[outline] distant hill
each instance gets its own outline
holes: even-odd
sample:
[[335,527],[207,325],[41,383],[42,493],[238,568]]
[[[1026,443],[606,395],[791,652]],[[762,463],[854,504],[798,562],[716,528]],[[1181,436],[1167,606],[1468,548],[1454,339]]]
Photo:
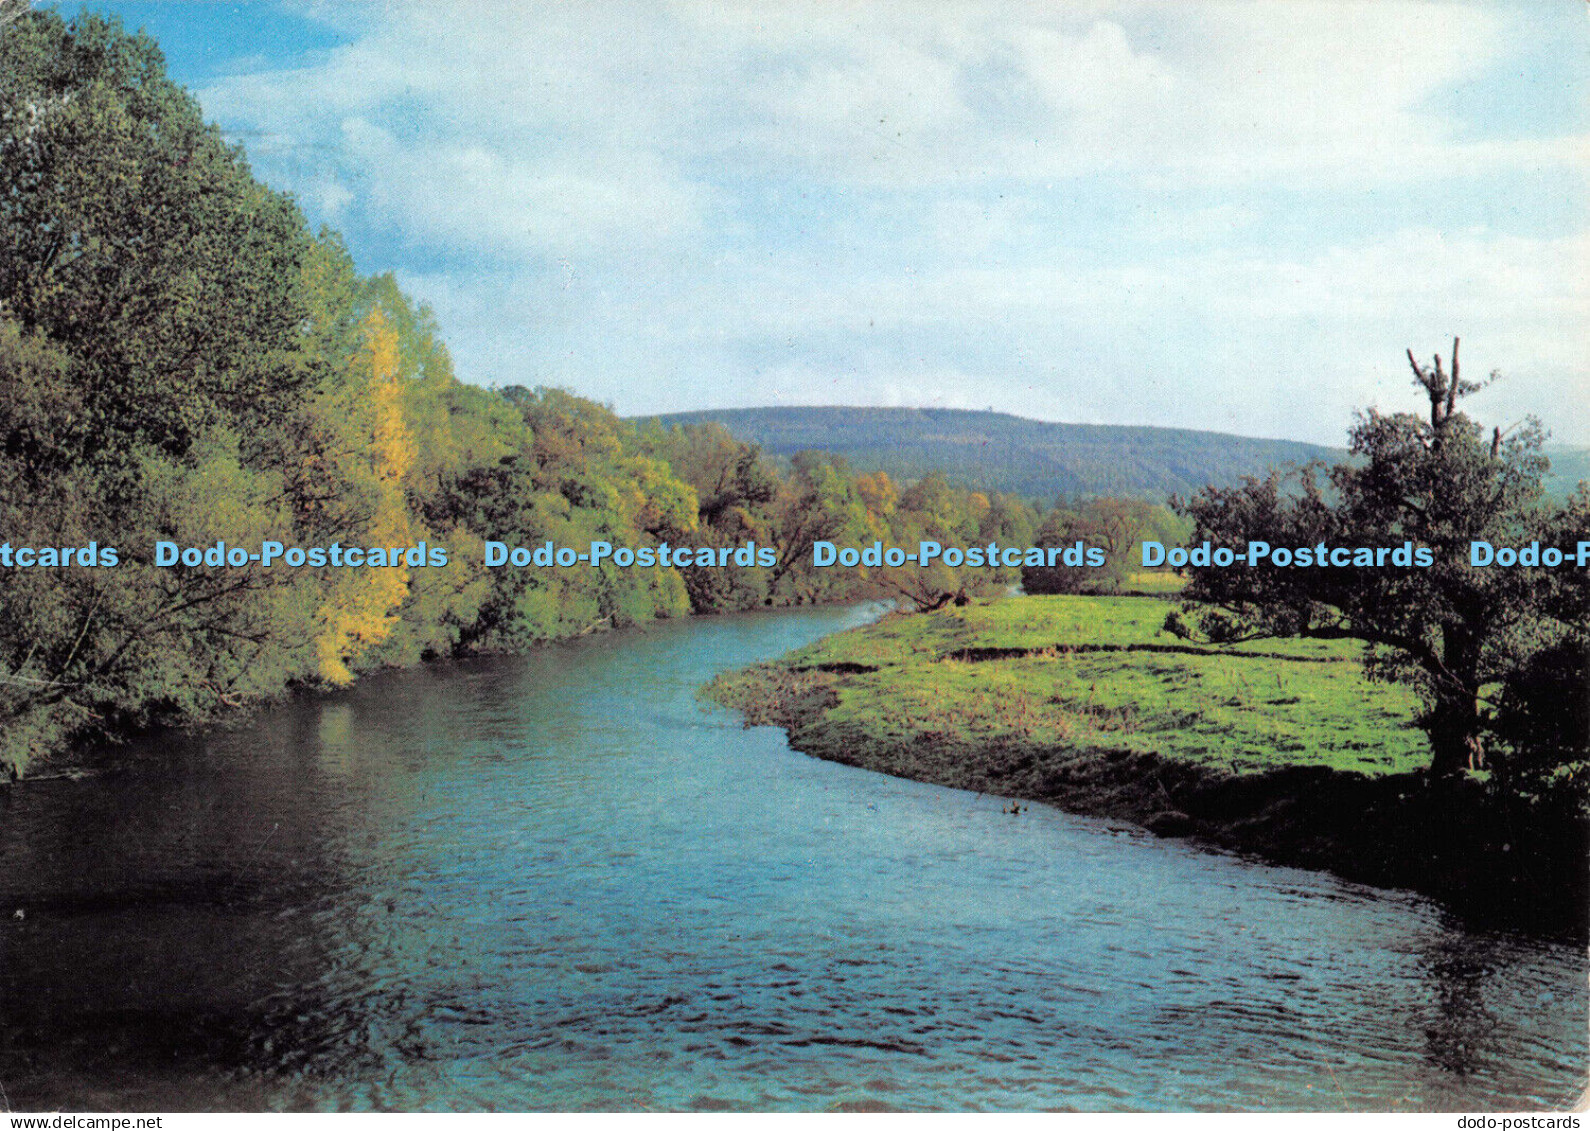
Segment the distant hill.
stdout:
[[1590,481],[1590,449],[1566,447],[1548,444],[1543,450],[1551,462],[1551,471],[1547,481],[1547,488],[1555,495],[1564,496],[1569,495],[1580,481]]
[[[842,454],[856,470],[884,470],[897,479],[909,481],[937,469],[957,483],[979,489],[1009,492],[1048,503],[1058,495],[1112,495],[1161,500],[1176,492],[1188,496],[1206,484],[1230,485],[1245,475],[1316,459],[1332,462],[1345,458],[1346,450],[1292,441],[1262,439],[1212,432],[1144,426],[1090,425],[1045,422],[989,411],[868,407],[794,407],[690,411],[658,417],[667,425],[716,420],[741,439],[759,444],[770,454],[786,457],[809,448]],[[1548,446],[1553,468],[1547,487],[1556,495],[1567,495],[1580,479],[1590,479],[1590,449]]]
[[717,420],[742,440],[758,443],[769,453],[786,457],[804,449],[823,449],[843,456],[858,470],[884,470],[897,479],[912,480],[937,469],[958,483],[983,490],[1000,490],[1049,503],[1057,495],[1115,495],[1161,500],[1173,493],[1190,494],[1208,483],[1230,485],[1246,474],[1262,474],[1268,467],[1342,458],[1342,450],[1292,441],[1258,439],[1219,433],[1143,426],[1088,425],[1042,422],[996,412],[938,409],[837,407],[775,407],[676,413],[659,417],[666,425]]

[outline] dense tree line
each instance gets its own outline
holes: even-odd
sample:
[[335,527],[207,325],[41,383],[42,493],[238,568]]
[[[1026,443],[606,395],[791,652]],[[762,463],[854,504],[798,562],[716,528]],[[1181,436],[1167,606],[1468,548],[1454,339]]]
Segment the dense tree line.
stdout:
[[1056,564],[1023,568],[1023,589],[1030,594],[1117,592],[1130,588],[1130,576],[1143,568],[1142,542],[1152,539],[1166,546],[1177,545],[1190,533],[1191,525],[1164,505],[1131,498],[1101,497],[1070,502],[1060,498],[1038,530],[1037,541],[1043,546],[1073,549],[1079,544],[1104,549],[1107,560],[1102,568],[1089,567],[1080,557],[1062,558]]
[[[273,696],[295,684],[338,686],[375,667],[481,650],[513,648],[660,617],[881,594],[964,593],[1011,584],[1015,571],[939,571],[921,581],[890,570],[813,569],[810,548],[819,539],[845,544],[933,537],[947,544],[1030,538],[1035,516],[1018,500],[964,491],[931,476],[902,489],[883,474],[853,474],[842,460],[806,453],[781,470],[716,424],[671,429],[622,421],[606,408],[557,389],[481,389],[458,380],[432,318],[387,277],[362,277],[334,232],[312,233],[291,199],[264,186],[166,71],[157,45],[102,18],[12,9],[0,29],[0,536],[13,547],[119,548],[115,567],[75,553],[68,565],[0,569],[0,767],[12,771],[71,742],[197,719]],[[775,563],[706,568],[485,568],[486,540],[518,545],[769,546]],[[258,547],[268,539],[299,546],[446,547],[445,566],[238,568],[214,564],[158,566],[154,545]]]

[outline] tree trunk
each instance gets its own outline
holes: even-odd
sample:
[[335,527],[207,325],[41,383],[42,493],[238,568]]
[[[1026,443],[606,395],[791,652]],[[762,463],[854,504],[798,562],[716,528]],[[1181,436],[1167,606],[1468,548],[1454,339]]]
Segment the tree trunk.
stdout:
[[1480,728],[1477,696],[1472,693],[1455,692],[1440,697],[1428,716],[1426,728],[1432,750],[1431,776],[1437,780],[1458,777],[1468,766],[1472,740],[1478,735]]
[[1432,747],[1431,777],[1437,780],[1458,777],[1468,766],[1473,742],[1480,732],[1480,722],[1475,637],[1462,622],[1448,622],[1441,625],[1441,647],[1443,672],[1437,674],[1436,700],[1423,722]]

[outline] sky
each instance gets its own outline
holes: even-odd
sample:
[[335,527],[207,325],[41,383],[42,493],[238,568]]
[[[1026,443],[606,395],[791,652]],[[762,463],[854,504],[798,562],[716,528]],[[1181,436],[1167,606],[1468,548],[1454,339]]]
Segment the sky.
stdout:
[[172,77],[189,87],[266,182],[294,195],[313,225],[339,228],[362,271],[389,272],[434,311],[462,379],[482,384],[560,385],[631,414],[764,405],[833,404],[987,408],[1045,420],[1186,427],[1341,445],[1357,411],[1417,409],[1405,349],[1426,361],[1461,335],[1464,376],[1502,375],[1469,405],[1488,426],[1540,415],[1558,442],[1590,445],[1590,16],[1583,0],[1488,4],[1279,0],[1203,2],[659,2],[91,2],[161,41]]

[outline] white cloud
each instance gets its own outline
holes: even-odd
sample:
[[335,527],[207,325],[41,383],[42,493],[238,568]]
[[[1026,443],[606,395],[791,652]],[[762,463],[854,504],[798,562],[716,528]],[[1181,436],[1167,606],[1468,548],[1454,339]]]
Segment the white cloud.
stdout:
[[[586,236],[604,245],[638,230],[690,233],[710,196],[701,183],[719,176],[801,175],[893,187],[1129,172],[1162,181],[1233,183],[1268,178],[1374,183],[1502,164],[1580,162],[1584,153],[1551,138],[1500,145],[1458,139],[1452,124],[1421,109],[1431,93],[1464,79],[1494,60],[1505,41],[1503,20],[1481,9],[1390,0],[1292,3],[1119,7],[1111,19],[1083,9],[940,4],[678,6],[663,10],[623,5],[391,4],[361,38],[312,67],[224,79],[203,92],[210,111],[273,134],[290,151],[331,144],[353,195],[364,179],[404,180],[371,202],[439,240],[457,239],[461,225],[509,223],[514,236],[555,246]],[[357,129],[386,130],[383,144],[362,144]]]
[[1462,332],[1473,364],[1528,375],[1488,393],[1499,410],[1579,412],[1558,430],[1590,442],[1584,419],[1587,226],[1520,217],[1515,231],[1476,227],[1473,204],[1522,183],[1584,203],[1585,133],[1530,129],[1527,84],[1486,123],[1457,117],[1444,97],[1468,83],[1505,74],[1536,29],[1505,9],[1399,0],[1034,5],[952,2],[631,5],[593,2],[574,5],[387,3],[326,13],[353,41],[304,66],[230,76],[200,92],[208,112],[241,131],[259,168],[321,216],[368,233],[358,256],[367,268],[406,267],[405,281],[435,305],[465,377],[566,382],[630,412],[793,399],[994,406],[1053,418],[1177,424],[1338,441],[1353,406],[1405,401],[1401,348]]
[[[1019,268],[944,267],[931,271],[816,272],[777,263],[738,263],[722,274],[674,278],[662,260],[640,265],[623,295],[592,296],[590,279],[555,275],[458,285],[444,277],[405,277],[470,342],[459,361],[500,379],[504,366],[521,368],[523,381],[557,380],[564,365],[600,351],[601,361],[584,366],[588,392],[631,413],[766,403],[874,403],[979,407],[1081,422],[1155,423],[1340,443],[1355,409],[1411,407],[1404,350],[1445,353],[1453,335],[1462,335],[1470,374],[1503,368],[1505,379],[1476,402],[1488,417],[1546,416],[1564,439],[1585,437],[1590,344],[1576,329],[1590,322],[1590,285],[1575,267],[1590,257],[1590,238],[1544,240],[1410,229],[1378,242],[1283,260],[1219,251],[1142,265],[1083,261]],[[542,329],[532,339],[515,338],[515,313],[533,309]]]

